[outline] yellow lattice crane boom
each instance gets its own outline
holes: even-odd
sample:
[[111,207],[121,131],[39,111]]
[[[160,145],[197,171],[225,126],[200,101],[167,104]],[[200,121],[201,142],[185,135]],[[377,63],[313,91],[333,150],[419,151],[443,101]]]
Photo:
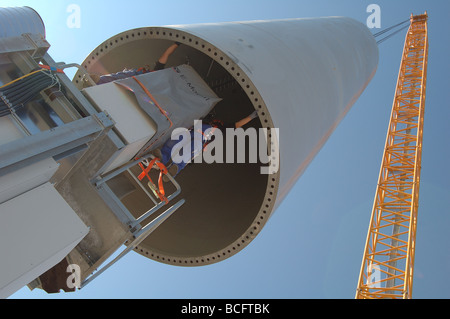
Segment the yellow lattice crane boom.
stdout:
[[397,298],[410,299],[412,295],[417,220],[421,164],[422,142],[428,57],[428,35],[427,24],[428,16],[426,12],[422,15],[411,16],[410,24],[406,37],[387,136],[373,208],[357,287],[356,298],[360,299],[383,298]]

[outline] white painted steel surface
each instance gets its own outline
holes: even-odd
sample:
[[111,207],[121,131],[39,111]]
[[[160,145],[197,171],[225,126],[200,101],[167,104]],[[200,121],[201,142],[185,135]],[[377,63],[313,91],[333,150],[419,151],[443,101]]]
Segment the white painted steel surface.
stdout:
[[[83,66],[91,73],[99,75],[153,63],[172,41],[182,42],[181,46],[169,60],[168,67],[183,64],[187,59],[206,80],[214,83],[231,76],[246,95],[246,100],[231,89],[223,91],[220,113],[235,120],[246,115],[254,109],[258,110],[261,128],[279,128],[279,170],[273,174],[261,176],[259,168],[251,165],[229,167],[224,164],[207,167],[190,167],[177,177],[183,190],[186,203],[175,216],[166,222],[135,250],[141,254],[157,261],[180,266],[197,266],[219,262],[239,252],[257,236],[272,214],[368,84],[376,72],[378,61],[378,48],[374,38],[365,25],[352,19],[343,17],[239,22],[140,28],[126,31],[110,38],[97,47],[83,62]],[[82,73],[77,73],[73,81],[82,89]],[[276,134],[272,131],[271,141],[276,141]],[[221,183],[210,182],[212,176]]]
[[14,37],[18,37],[25,33],[37,34],[42,35],[45,39],[45,27],[43,22],[40,16],[36,11],[29,7],[9,7],[5,8],[0,8],[0,38]]
[[26,136],[24,132],[18,126],[11,117],[7,116],[3,116],[5,117],[0,117],[0,146],[16,140],[18,140]]
[[343,17],[241,22],[183,26],[174,26],[173,28],[185,31],[211,43],[229,57],[241,68],[260,94],[269,112],[273,127],[280,129],[280,177],[277,204],[284,198],[341,120],[361,94],[376,72],[378,61],[378,49],[374,38],[366,26],[355,20]]
[[0,205],[0,298],[5,298],[24,286],[61,261],[81,240],[87,234],[89,230],[49,182]]
[[28,165],[17,170],[4,175],[0,175],[0,204],[20,195],[43,184],[48,182],[58,169],[59,165],[51,157],[29,165]]
[[105,169],[106,172],[116,168],[130,161],[156,132],[157,128],[153,120],[148,117],[139,105],[137,100],[133,93],[124,89],[113,82],[91,87],[84,90],[85,95],[102,111],[105,110],[115,120],[115,128],[124,140],[126,146],[114,155],[115,158],[108,168]]

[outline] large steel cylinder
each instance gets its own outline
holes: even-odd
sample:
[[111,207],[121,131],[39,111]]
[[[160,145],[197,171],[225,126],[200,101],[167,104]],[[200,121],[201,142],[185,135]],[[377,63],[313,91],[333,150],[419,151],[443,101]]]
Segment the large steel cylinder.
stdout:
[[[364,24],[343,16],[325,18],[207,24],[140,28],[127,31],[112,37],[96,48],[82,64],[90,73],[99,75],[151,64],[156,61],[165,48],[175,41],[183,44],[170,58],[168,66],[190,63],[223,100],[216,108],[217,115],[228,121],[236,121],[255,110],[259,110],[259,120],[251,126],[272,129],[269,139],[273,144],[269,149],[273,163],[277,166],[272,174],[261,174],[261,163],[231,164],[197,164],[185,169],[178,178],[186,204],[142,243],[136,250],[143,255],[161,262],[183,266],[196,266],[214,263],[225,259],[240,251],[256,237],[285,196],[374,76],[378,61],[378,48],[372,35]],[[123,199],[132,210],[143,203],[137,198]],[[82,88],[82,74],[78,72],[73,81]],[[301,215],[301,202],[297,211]]]
[[6,8],[1,8],[0,13],[0,38],[15,37],[20,36],[25,33],[38,34],[45,38],[45,27],[43,22],[40,16],[36,11],[29,7],[10,7]]

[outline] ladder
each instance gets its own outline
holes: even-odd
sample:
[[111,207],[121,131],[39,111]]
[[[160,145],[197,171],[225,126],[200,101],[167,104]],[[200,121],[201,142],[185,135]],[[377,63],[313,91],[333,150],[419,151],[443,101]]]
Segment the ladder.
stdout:
[[[83,288],[140,244],[167,219],[185,203],[184,198],[172,205],[171,203],[181,192],[181,187],[173,177],[169,174],[163,165],[159,165],[159,159],[150,154],[141,158],[135,160],[103,176],[97,176],[94,183],[98,193],[104,200],[119,219],[130,228],[133,240],[125,241],[126,248],[120,252],[117,256],[82,282],[79,288]],[[128,174],[132,177],[154,204],[149,210],[137,218],[133,216],[120,199],[108,185],[107,182],[123,173]],[[147,190],[142,178],[137,177],[131,168],[136,167],[144,168],[142,162],[151,163],[144,171],[147,176],[152,169],[161,171],[160,179],[164,169],[164,174],[167,178],[168,182],[172,183],[175,188],[173,192],[166,197],[161,197]],[[150,218],[151,222],[144,222]]]

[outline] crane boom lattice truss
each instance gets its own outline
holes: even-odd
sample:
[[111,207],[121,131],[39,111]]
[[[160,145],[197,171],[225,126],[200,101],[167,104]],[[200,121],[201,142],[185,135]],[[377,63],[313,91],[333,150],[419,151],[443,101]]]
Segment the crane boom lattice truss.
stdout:
[[422,141],[428,54],[427,13],[411,17],[411,22],[406,37],[386,142],[367,238],[356,294],[356,299],[389,298],[399,298],[408,299],[412,297],[414,263],[421,162]]

